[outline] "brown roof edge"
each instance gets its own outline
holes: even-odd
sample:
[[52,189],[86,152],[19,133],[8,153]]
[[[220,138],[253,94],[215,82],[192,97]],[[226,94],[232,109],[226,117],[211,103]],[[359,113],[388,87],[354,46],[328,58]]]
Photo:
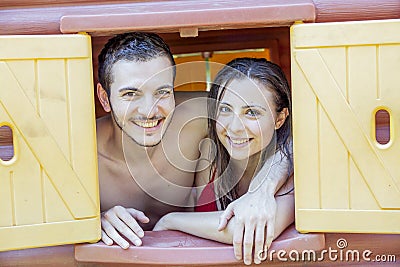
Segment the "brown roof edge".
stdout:
[[98,14],[91,14],[87,15],[79,14],[71,14],[60,17],[60,32],[65,33],[88,32],[94,35],[104,35],[113,32],[120,32],[133,30],[138,31],[177,32],[185,32],[185,29],[189,29],[193,34],[197,31],[231,29],[277,26],[288,26],[297,21],[314,22],[316,16],[314,4],[312,0],[272,0],[267,2],[260,0],[238,1],[224,1],[220,0],[211,2],[207,1],[185,1],[183,5],[176,5],[180,3],[175,1],[167,2],[163,2],[159,5],[154,5],[154,3],[140,3],[140,8],[135,8],[135,3],[129,4],[130,8],[114,10],[110,8],[105,7],[99,10]]
[[340,0],[313,0],[316,10],[316,18],[315,22],[330,22],[353,21],[375,20],[390,19],[400,19],[400,0],[350,0],[346,1]]
[[[164,19],[162,23],[164,29],[155,28],[153,30],[161,33],[170,31],[181,32],[177,27],[182,25],[177,25],[175,17],[168,17],[165,13],[174,15],[179,11],[178,17],[188,16],[193,10],[193,19],[204,14],[204,18],[200,18],[205,24],[196,28],[190,27],[188,36],[196,35],[196,31],[213,29],[261,27],[286,25],[298,19],[304,21],[308,18],[310,22],[353,21],[391,19],[400,18],[400,0],[394,0],[311,0],[307,1],[303,0],[292,1],[288,0],[276,1],[251,0],[247,1],[239,0],[189,0],[182,1],[174,0],[106,0],[101,2],[93,0],[3,0],[0,5],[0,35],[17,34],[60,34],[60,20],[64,17],[77,16],[76,19],[81,20],[85,15],[94,16],[103,15],[103,18],[108,19],[105,14],[113,15],[118,14],[124,15],[133,14],[144,16],[150,14],[145,20],[153,20],[159,12]],[[107,21],[100,21],[104,31],[100,35],[107,35],[106,30],[111,30],[111,35],[117,32],[116,28],[106,28]],[[82,21],[73,22],[68,26],[66,20],[61,27],[66,31],[76,24],[83,23]],[[135,27],[139,25],[128,24],[128,30],[139,30]],[[292,7],[292,18],[285,7]],[[214,10],[214,15],[208,14],[207,10]],[[84,29],[76,26],[75,32]],[[214,26],[206,25],[210,22],[214,23]],[[307,12],[303,17],[300,12]],[[260,9],[258,13],[251,13]],[[143,30],[152,29],[143,27]],[[176,24],[168,25],[169,22],[174,23]],[[227,11],[230,7],[232,11]],[[222,21],[222,25],[217,23]],[[182,32],[187,32],[184,28]]]

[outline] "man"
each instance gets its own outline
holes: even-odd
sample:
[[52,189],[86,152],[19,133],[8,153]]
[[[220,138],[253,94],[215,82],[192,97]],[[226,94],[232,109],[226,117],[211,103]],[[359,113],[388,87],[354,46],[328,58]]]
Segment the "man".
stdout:
[[[109,245],[115,242],[123,248],[129,248],[128,240],[138,247],[145,230],[151,230],[156,222],[164,215],[173,211],[189,210],[193,202],[191,193],[197,161],[201,156],[198,148],[201,141],[206,137],[207,127],[207,114],[205,98],[187,101],[175,109],[175,99],[173,90],[175,74],[175,63],[169,48],[158,35],[147,33],[126,33],[110,39],[99,56],[97,95],[105,111],[112,114],[97,120],[97,133],[101,208],[102,214],[102,240]],[[229,206],[221,220],[220,230],[228,225],[228,220],[234,215],[238,217],[235,229],[242,233],[234,234],[235,254],[239,260],[242,256],[242,242],[246,243],[243,249],[245,262],[250,263],[254,232],[257,226],[267,224],[267,247],[272,239],[275,211],[274,194],[286,178],[287,159],[281,165],[275,164],[267,182],[262,183],[260,188],[255,192],[247,194]],[[267,167],[260,172],[265,178]],[[264,236],[257,238],[264,243]],[[258,264],[260,259],[254,259]]]

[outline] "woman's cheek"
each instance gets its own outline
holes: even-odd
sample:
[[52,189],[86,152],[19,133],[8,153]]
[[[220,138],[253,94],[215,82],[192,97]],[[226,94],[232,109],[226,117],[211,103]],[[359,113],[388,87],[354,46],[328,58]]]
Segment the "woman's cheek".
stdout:
[[224,126],[221,125],[217,123],[216,128],[217,135],[221,142],[224,143],[224,138],[225,134],[224,133],[226,132]]
[[248,129],[253,137],[259,139],[258,141],[263,145],[260,145],[264,148],[265,146],[269,144],[273,136],[275,129],[274,124],[272,120],[258,120],[248,124]]

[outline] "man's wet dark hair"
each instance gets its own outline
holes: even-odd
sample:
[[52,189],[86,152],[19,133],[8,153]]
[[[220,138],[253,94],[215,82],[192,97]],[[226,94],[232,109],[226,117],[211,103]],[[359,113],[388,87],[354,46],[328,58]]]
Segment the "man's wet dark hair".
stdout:
[[109,97],[110,95],[110,86],[113,81],[112,73],[111,73],[113,65],[117,62],[121,60],[139,62],[147,62],[157,57],[164,56],[168,58],[171,62],[171,64],[174,68],[174,79],[175,77],[175,62],[169,47],[160,36],[154,33],[135,32],[126,33],[117,35],[109,40],[105,45],[98,57],[98,78],[99,82],[106,91]]

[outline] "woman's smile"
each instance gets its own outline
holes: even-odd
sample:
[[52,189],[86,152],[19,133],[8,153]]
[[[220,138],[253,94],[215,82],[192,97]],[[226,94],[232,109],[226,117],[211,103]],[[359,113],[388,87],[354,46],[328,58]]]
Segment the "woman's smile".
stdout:
[[231,145],[232,146],[238,148],[242,148],[248,146],[253,139],[254,138],[240,138],[227,136],[228,140]]

